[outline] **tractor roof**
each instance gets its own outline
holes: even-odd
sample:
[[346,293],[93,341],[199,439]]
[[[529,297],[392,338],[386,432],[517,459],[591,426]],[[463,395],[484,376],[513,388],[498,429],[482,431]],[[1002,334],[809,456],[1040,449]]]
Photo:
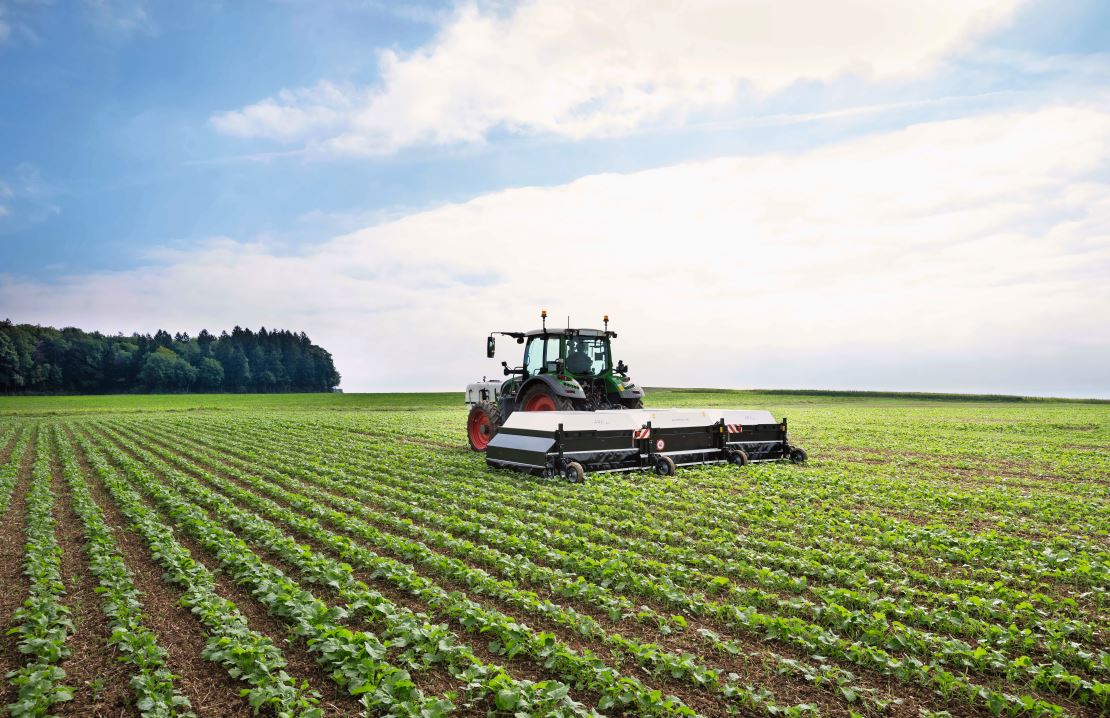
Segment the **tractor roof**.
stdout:
[[551,328],[549,329],[536,329],[526,332],[525,336],[531,337],[545,334],[552,335],[592,336],[605,336],[605,331],[595,329],[561,328]]

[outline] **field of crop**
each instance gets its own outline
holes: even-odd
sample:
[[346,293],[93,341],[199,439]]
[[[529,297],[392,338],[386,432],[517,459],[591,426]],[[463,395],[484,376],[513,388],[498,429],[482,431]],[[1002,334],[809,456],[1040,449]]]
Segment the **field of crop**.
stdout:
[[0,638],[0,701],[13,716],[210,716],[496,715],[726,716],[1100,716],[1110,711],[1110,404],[665,391],[650,395],[649,405],[763,407],[790,418],[793,441],[809,450],[810,463],[683,469],[675,476],[592,474],[582,486],[487,470],[481,456],[467,451],[460,395],[0,398],[0,615],[8,632]]

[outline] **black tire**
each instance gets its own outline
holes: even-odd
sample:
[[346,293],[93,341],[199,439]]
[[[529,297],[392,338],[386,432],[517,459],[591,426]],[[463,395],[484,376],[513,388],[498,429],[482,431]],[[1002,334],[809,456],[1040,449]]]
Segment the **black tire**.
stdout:
[[630,409],[643,409],[644,407],[643,398],[636,398],[634,399],[622,399],[621,403],[625,408]]
[[795,464],[803,464],[807,462],[808,456],[804,450],[798,447],[795,447],[791,449],[789,456],[790,461]]
[[747,453],[742,450],[736,450],[729,455],[729,462],[738,467],[742,467],[750,463],[750,459]]
[[[468,441],[471,450],[475,451],[484,452],[489,440],[493,438],[502,423],[501,417],[500,406],[497,402],[483,401],[472,407],[468,417],[467,425]],[[475,424],[480,422],[480,416],[483,412],[488,419],[488,426],[491,431],[487,435],[477,429]],[[485,436],[485,444],[480,440]]]
[[538,395],[544,395],[550,398],[554,406],[556,411],[571,411],[575,410],[574,402],[568,398],[555,395],[542,384],[539,384],[529,389],[524,396],[520,397],[518,404],[519,410],[525,410],[524,407],[528,406],[530,401]]
[[585,474],[583,466],[579,463],[573,461],[566,464],[564,471],[564,476],[568,482],[577,484],[579,483],[583,483]]
[[656,458],[655,466],[655,470],[658,475],[663,476],[673,476],[676,471],[676,466],[674,461],[668,456],[660,456]]

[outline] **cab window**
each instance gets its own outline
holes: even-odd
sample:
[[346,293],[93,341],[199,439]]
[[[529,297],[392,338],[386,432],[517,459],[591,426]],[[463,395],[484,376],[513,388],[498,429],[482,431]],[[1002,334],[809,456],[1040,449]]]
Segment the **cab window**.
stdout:
[[525,353],[525,370],[528,375],[534,375],[538,374],[542,371],[544,358],[544,341],[542,337],[533,337],[528,340],[528,344]]

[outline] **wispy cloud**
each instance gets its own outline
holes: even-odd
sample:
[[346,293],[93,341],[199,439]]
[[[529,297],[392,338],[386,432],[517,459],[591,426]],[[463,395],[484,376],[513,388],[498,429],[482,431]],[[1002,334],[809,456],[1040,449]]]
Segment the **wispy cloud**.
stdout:
[[28,21],[29,16],[39,9],[41,3],[35,0],[29,0],[25,2],[10,2],[10,0],[0,0],[0,45],[11,45],[20,40],[35,43],[39,41],[38,35],[32,28]]
[[[72,3],[74,7],[62,6],[61,12],[80,12],[82,4],[84,11],[82,19],[102,35],[125,39],[138,35],[154,35],[157,31],[157,24],[148,9],[147,0],[83,0],[81,4]],[[14,44],[17,40],[34,45],[44,42],[37,27],[42,24],[42,15],[51,10],[54,3],[50,0],[0,0],[0,44]]]
[[[620,320],[622,354],[643,384],[779,385],[981,390],[1110,395],[1104,367],[1110,360],[1110,333],[1096,308],[1110,304],[1110,110],[1058,107],[922,124],[799,153],[728,157],[628,174],[597,174],[560,186],[511,189],[393,219],[328,241],[295,256],[279,254],[265,244],[222,241],[162,255],[158,264],[136,270],[75,276],[60,283],[0,280],[0,302],[14,317],[118,330],[276,323],[313,327],[314,336],[334,351],[349,389],[428,388],[428,365],[411,357],[435,357],[435,388],[454,387],[490,368],[481,356],[481,336],[492,328],[531,325],[540,306],[588,325],[605,311]],[[472,357],[445,347],[474,346]]]
[[103,31],[113,34],[128,37],[139,34],[153,35],[158,28],[148,10],[146,0],[83,0],[94,24]]
[[0,234],[24,228],[42,221],[60,212],[60,207],[56,203],[54,190],[45,183],[37,167],[29,163],[21,163],[5,173],[0,173]]
[[941,0],[923,5],[913,0],[858,0],[835,4],[810,0],[674,3],[665,1],[593,3],[586,0],[528,0],[507,11],[500,5],[462,4],[429,44],[409,53],[386,50],[380,54],[380,83],[369,87],[325,81],[311,87],[281,90],[277,95],[242,108],[212,115],[211,124],[219,131],[232,136],[311,146],[327,153],[376,155],[414,145],[481,142],[492,132],[547,133],[574,138],[621,135],[651,124],[679,122],[692,113],[733,103],[741,96],[761,97],[802,81],[828,81],[849,75],[880,79],[917,76],[1009,20],[1020,0]]

